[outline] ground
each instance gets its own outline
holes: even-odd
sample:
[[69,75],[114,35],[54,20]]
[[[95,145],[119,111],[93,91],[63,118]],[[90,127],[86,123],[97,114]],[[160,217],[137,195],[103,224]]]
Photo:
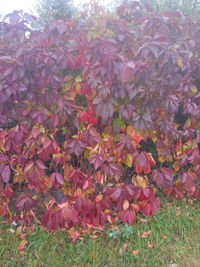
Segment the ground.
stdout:
[[[147,217],[148,221],[141,224],[138,222],[133,227],[133,234],[127,239],[121,236],[115,239],[108,237],[109,231],[106,233],[94,238],[86,236],[76,243],[72,243],[65,231],[53,232],[49,234],[43,230],[38,226],[24,237],[28,242],[24,251],[24,254],[20,254],[17,248],[21,240],[17,234],[17,226],[11,225],[1,224],[0,239],[0,255],[1,261],[0,266],[16,267],[20,266],[33,267],[44,267],[48,266],[57,267],[129,267],[133,266],[136,267],[200,267],[200,244],[199,240],[200,232],[200,209],[199,202],[194,204],[186,202],[163,202],[162,209],[153,217]],[[10,227],[16,231],[10,232]]]

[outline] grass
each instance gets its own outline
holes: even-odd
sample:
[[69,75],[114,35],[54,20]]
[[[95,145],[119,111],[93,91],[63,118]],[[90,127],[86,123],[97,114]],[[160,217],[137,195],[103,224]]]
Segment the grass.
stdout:
[[[20,255],[17,250],[20,240],[16,233],[9,232],[8,225],[1,224],[0,231],[0,266],[18,267],[22,266],[31,267],[92,267],[169,267],[173,266],[182,267],[187,267],[191,266],[196,267],[200,267],[200,244],[199,240],[200,234],[200,208],[198,203],[192,205],[182,202],[178,202],[169,207],[165,202],[162,209],[153,217],[149,218],[147,222],[142,224],[138,223],[134,226],[133,231],[129,239],[118,238],[118,239],[109,238],[104,235],[94,239],[86,237],[76,243],[72,243],[65,232],[61,231],[49,234],[45,232],[39,227],[27,235],[28,243],[24,254]],[[151,231],[147,238],[141,238],[141,233]],[[133,256],[133,250],[139,250],[139,255]],[[152,248],[148,248],[148,243],[156,245]],[[128,245],[125,249],[123,247],[125,243]]]

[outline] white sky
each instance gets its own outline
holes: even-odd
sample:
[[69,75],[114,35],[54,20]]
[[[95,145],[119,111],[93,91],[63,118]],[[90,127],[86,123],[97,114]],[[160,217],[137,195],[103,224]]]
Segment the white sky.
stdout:
[[26,11],[27,13],[31,8],[32,10],[32,8],[34,1],[35,0],[0,0],[0,13],[1,13],[5,14],[13,11],[14,10],[18,10],[22,9]]
[[[27,12],[31,13],[31,10],[33,10],[33,5],[34,7],[35,0],[0,0],[0,14],[6,14],[11,12],[14,10],[18,10],[22,9]],[[74,2],[78,5],[89,2],[91,0],[75,0]],[[100,0],[98,1],[105,4],[106,2],[107,4],[111,1],[105,0]]]

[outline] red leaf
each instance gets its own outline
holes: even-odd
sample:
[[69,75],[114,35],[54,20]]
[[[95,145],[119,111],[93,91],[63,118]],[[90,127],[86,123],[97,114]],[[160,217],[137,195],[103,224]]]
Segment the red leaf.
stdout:
[[3,168],[1,175],[4,182],[7,183],[9,182],[11,171],[10,172],[10,167],[11,166],[7,165]]
[[16,200],[14,205],[17,210],[20,211],[27,211],[31,210],[32,207],[35,202],[29,195],[25,193],[25,194],[20,195],[17,200]]
[[35,162],[39,168],[45,170],[43,169],[47,169],[47,168],[42,160],[38,159],[35,161]]
[[124,223],[128,222],[130,225],[133,225],[136,219],[136,214],[134,210],[130,211],[128,210],[124,210],[120,212],[120,218],[123,222]]
[[15,193],[11,187],[12,186],[8,185],[0,192],[0,195],[4,197],[9,199],[10,198],[15,194]]
[[35,140],[39,135],[40,133],[40,129],[38,128],[33,128],[31,132],[32,135]]
[[64,180],[62,174],[57,172],[56,172],[55,176],[56,174],[56,179],[59,184],[64,184]]
[[114,200],[116,200],[120,197],[122,190],[121,188],[117,188],[113,189],[111,194],[108,196]]
[[45,149],[49,147],[51,145],[52,141],[51,139],[47,138],[46,138],[43,144],[43,148]]
[[53,185],[54,185],[54,184],[56,180],[56,174],[54,171],[50,176],[50,184]]
[[27,162],[25,166],[24,171],[25,172],[29,171],[33,166],[34,165],[34,161],[32,160],[31,160]]

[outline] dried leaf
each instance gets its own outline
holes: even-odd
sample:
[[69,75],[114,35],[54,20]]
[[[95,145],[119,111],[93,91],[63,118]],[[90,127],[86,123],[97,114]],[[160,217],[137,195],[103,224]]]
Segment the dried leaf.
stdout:
[[164,234],[163,234],[160,236],[164,239],[168,238],[168,236]]
[[139,254],[139,250],[135,249],[137,250],[133,250],[132,253],[135,257],[136,256]]
[[176,216],[180,216],[181,214],[181,210],[177,210],[176,212]]
[[128,244],[126,243],[124,243],[122,247],[124,250],[128,247]]
[[150,243],[148,240],[148,248],[154,248],[155,246],[155,244],[154,243]]
[[142,233],[140,237],[145,238],[147,238],[151,233],[151,231],[147,231],[149,232],[144,232],[143,235]]
[[27,240],[22,240],[18,246],[17,249],[20,250],[20,251],[25,249],[26,245],[28,242]]
[[67,231],[72,239],[73,242],[75,242],[80,236],[81,235],[80,232],[76,231],[75,228],[72,228]]

